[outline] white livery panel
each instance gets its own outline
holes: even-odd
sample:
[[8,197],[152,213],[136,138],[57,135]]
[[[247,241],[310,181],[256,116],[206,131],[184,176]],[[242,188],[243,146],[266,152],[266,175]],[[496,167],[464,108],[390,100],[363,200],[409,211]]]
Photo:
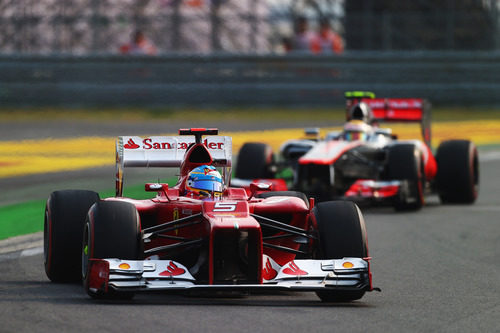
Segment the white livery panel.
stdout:
[[[367,290],[370,286],[369,279],[369,265],[367,261],[361,258],[349,258],[326,260],[294,260],[282,266],[277,265],[268,255],[263,257],[263,284],[222,285],[218,284],[214,285],[198,284],[186,267],[177,262],[169,260],[149,260],[141,261],[110,259],[100,260],[107,262],[108,272],[94,272],[93,276],[106,277],[96,285],[104,285],[117,291],[180,290],[238,290],[281,289],[303,291],[317,291],[327,289]],[[95,281],[91,281],[91,285],[96,284]]]
[[[183,160],[184,155],[189,145],[195,142],[194,136],[153,136],[149,137],[127,136],[120,136],[116,142],[117,162],[121,162],[122,166],[127,167],[179,167]],[[232,142],[231,137],[225,136],[208,136],[203,138],[202,142],[206,146],[214,161],[214,166],[230,166],[232,154]]]

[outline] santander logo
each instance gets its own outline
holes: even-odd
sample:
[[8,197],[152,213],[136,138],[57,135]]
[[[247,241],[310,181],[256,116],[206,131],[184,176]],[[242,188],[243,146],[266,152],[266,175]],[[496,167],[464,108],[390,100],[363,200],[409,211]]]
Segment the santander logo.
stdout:
[[[143,145],[138,144],[130,137],[126,144],[122,145],[126,149],[136,149],[141,148],[145,150],[169,150],[173,149],[186,150],[191,143],[185,142],[178,142],[176,148],[176,143],[173,141],[155,141],[151,138],[146,138],[139,142]],[[224,142],[210,142],[206,139],[202,142],[208,149],[217,150],[224,150]]]
[[278,274],[276,270],[273,268],[269,259],[267,259],[265,267],[262,272],[262,275],[263,279],[268,280],[270,280],[274,279],[277,275]]
[[140,146],[136,144],[133,140],[134,139],[129,139],[127,143],[124,146],[124,148],[129,149],[136,149],[140,147]]
[[302,270],[296,265],[294,261],[293,260],[290,264],[289,262],[289,266],[283,270],[283,273],[290,275],[306,275],[308,274],[306,271]]
[[185,273],[185,270],[181,268],[178,267],[175,263],[171,261],[168,266],[166,270],[158,274],[161,276],[176,276],[181,275]]

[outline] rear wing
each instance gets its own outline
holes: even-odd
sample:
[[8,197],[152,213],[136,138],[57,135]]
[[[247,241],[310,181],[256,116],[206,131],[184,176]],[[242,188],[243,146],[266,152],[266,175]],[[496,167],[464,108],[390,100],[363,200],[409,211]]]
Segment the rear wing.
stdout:
[[421,126],[422,137],[426,145],[430,147],[431,141],[431,105],[427,100],[418,98],[375,98],[373,99],[362,99],[362,101],[369,105],[372,110],[374,119],[376,121],[399,122],[418,122]]
[[431,141],[431,103],[425,99],[417,98],[375,98],[375,94],[368,92],[361,92],[355,91],[345,93],[348,108],[355,103],[364,102],[370,107],[373,113],[373,121],[378,122],[382,121],[389,122],[418,122],[421,126],[422,136],[425,143],[430,147]]
[[[153,136],[149,137],[129,136],[119,136],[116,142],[116,195],[121,196],[123,192],[123,172],[125,167],[180,167],[184,159],[185,152],[190,145],[195,143],[195,136]],[[213,161],[212,165],[219,167],[230,167],[232,162],[232,141],[231,137],[225,136],[206,136],[201,141],[209,151]]]

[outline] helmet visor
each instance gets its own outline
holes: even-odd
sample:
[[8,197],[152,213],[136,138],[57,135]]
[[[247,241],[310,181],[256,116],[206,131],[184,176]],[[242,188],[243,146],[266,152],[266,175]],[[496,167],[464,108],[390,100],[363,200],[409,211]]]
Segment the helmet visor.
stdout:
[[356,131],[348,131],[350,132],[346,132],[344,136],[345,140],[350,141],[362,140],[366,140],[367,136],[368,135],[364,132]]
[[212,180],[202,179],[203,180],[197,179],[199,180],[193,180],[191,184],[190,185],[191,188],[199,190],[203,190],[209,192],[222,192],[223,190],[223,184],[220,182]]

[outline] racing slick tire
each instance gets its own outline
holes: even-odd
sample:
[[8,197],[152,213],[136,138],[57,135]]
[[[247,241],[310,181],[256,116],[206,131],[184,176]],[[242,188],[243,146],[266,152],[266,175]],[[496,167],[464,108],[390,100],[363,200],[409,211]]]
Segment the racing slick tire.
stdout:
[[394,208],[398,211],[415,211],[421,209],[424,204],[424,194],[425,180],[423,160],[422,155],[418,148],[413,144],[400,144],[389,147],[387,167],[387,179],[392,180],[398,180],[402,181],[400,192],[394,203]]
[[124,260],[142,260],[143,254],[142,241],[140,237],[141,233],[139,216],[135,206],[130,203],[118,201],[99,201],[91,207],[87,216],[83,236],[83,242],[81,250],[81,274],[83,277],[85,289],[90,296],[94,298],[119,299],[130,299],[135,295],[131,292],[116,292],[110,287],[107,292],[90,290],[89,285],[89,259],[95,259],[116,258]]
[[442,142],[438,148],[436,156],[438,167],[436,178],[436,188],[441,201],[444,203],[474,203],[478,195],[479,185],[479,164],[477,148],[471,141],[465,140],[450,140]]
[[274,164],[274,157],[272,149],[269,145],[262,143],[245,143],[240,150],[238,154],[235,172],[235,177],[242,179],[260,179],[273,178],[275,177]]
[[84,190],[62,190],[51,193],[46,204],[44,222],[44,264],[47,277],[53,282],[81,282],[81,268],[80,263],[82,236],[85,222],[85,218],[89,209],[95,202],[99,201],[99,196],[96,192]]
[[[368,250],[366,230],[364,219],[360,210],[356,204],[350,201],[330,201],[317,204],[313,209],[313,214],[318,227],[319,237],[319,247],[316,255],[317,259],[340,259],[346,257],[355,257],[364,258],[368,257]],[[360,299],[364,294],[366,290],[329,290],[327,291],[318,291],[317,294],[322,301],[329,302],[345,302]]]
[[271,191],[269,192],[263,192],[257,195],[257,197],[262,198],[267,198],[277,196],[281,196],[296,197],[302,199],[305,203],[308,208],[309,208],[309,201],[307,197],[304,193],[296,191]]

